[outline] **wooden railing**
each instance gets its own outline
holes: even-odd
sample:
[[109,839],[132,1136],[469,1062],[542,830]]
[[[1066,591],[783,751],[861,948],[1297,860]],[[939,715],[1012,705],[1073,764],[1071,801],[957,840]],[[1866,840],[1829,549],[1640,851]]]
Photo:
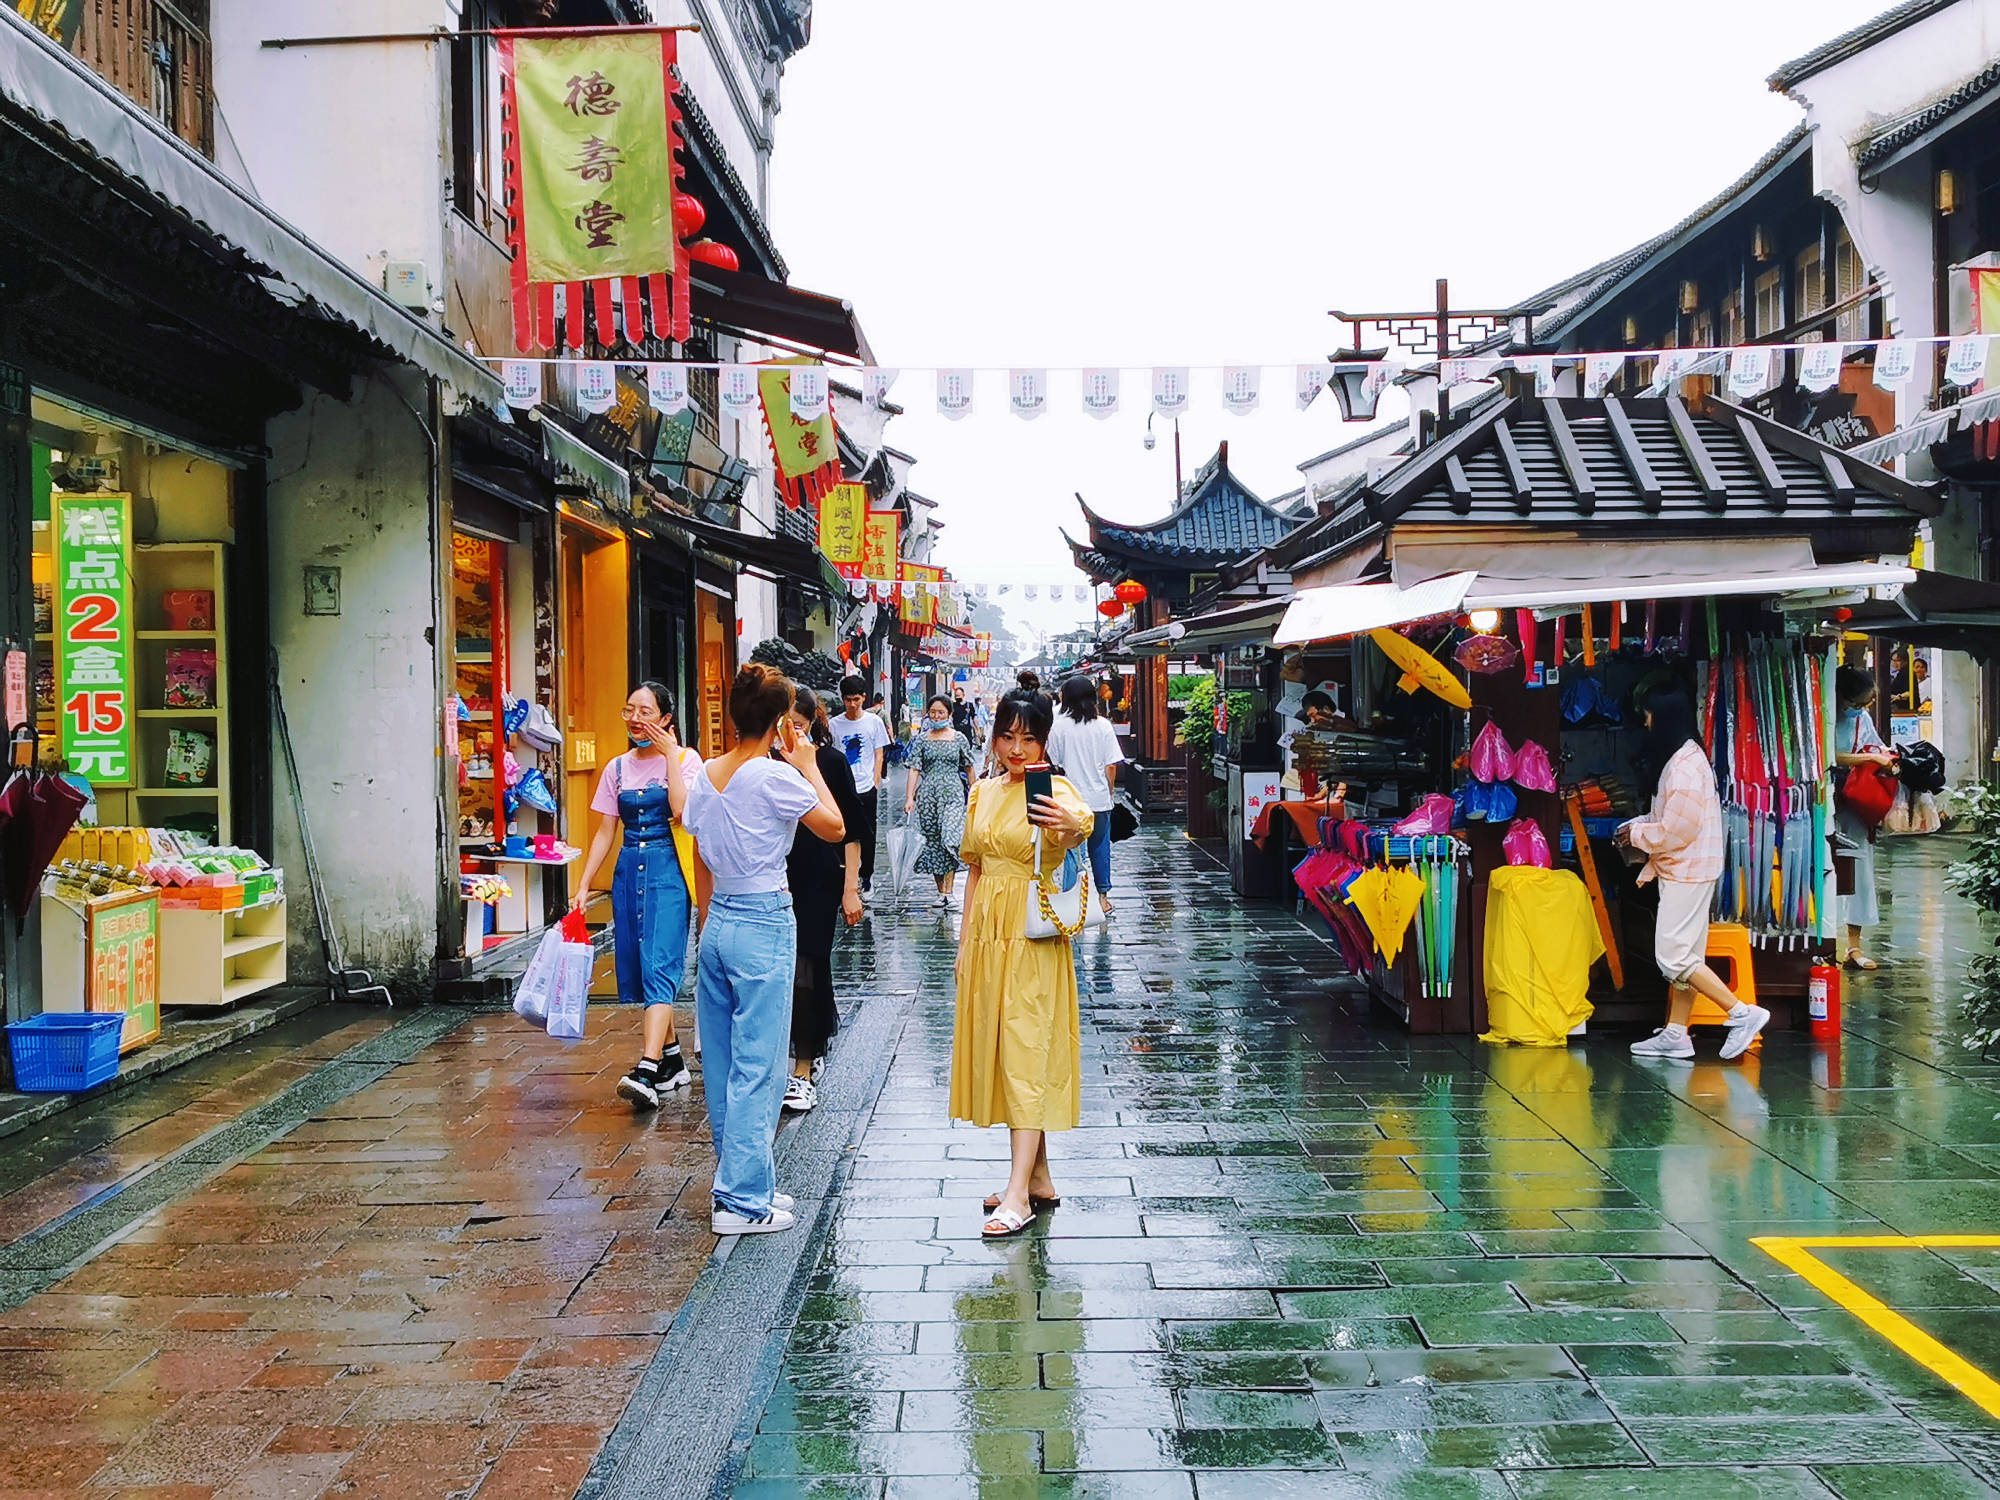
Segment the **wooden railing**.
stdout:
[[213,155],[211,48],[208,32],[208,0],[71,0],[82,7],[82,19],[71,48],[91,68],[190,145],[208,155]]

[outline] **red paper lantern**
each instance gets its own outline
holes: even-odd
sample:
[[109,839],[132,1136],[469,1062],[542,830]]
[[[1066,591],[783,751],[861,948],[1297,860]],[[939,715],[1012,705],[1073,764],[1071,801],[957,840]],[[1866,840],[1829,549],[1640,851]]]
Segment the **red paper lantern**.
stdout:
[[1853,612],[1850,608],[1842,607],[1836,609],[1833,613],[1834,620],[1844,625],[1853,619]]
[[1107,599],[1100,602],[1097,607],[1100,614],[1108,618],[1114,618],[1124,612],[1125,606],[1115,599]]
[[674,194],[673,213],[676,232],[682,240],[689,240],[703,228],[706,218],[705,208],[698,199],[684,192]]
[[700,240],[687,247],[690,260],[734,272],[740,269],[739,257],[733,249],[710,240]]
[[1117,584],[1113,592],[1118,601],[1128,606],[1136,605],[1147,597],[1147,588],[1137,580],[1127,579]]

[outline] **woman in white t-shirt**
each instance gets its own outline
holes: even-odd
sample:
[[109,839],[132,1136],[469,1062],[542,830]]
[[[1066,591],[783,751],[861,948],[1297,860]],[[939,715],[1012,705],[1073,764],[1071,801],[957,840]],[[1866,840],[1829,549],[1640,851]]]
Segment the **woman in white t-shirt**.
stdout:
[[[736,747],[706,764],[689,785],[670,778],[668,785],[675,815],[695,838],[714,887],[698,945],[697,1011],[704,1052],[704,1093],[716,1156],[711,1223],[717,1235],[773,1232],[793,1227],[790,1198],[776,1191],[773,1140],[788,1074],[791,1005],[796,957],[796,923],[788,887],[787,862],[797,824],[832,844],[842,841],[845,821],[817,763],[814,745],[788,718],[796,690],[781,673],[753,662],[738,672],[727,707],[738,737]],[[775,740],[785,759],[769,756]]]
[[1110,818],[1116,780],[1123,758],[1114,728],[1101,712],[1098,692],[1088,676],[1079,673],[1064,680],[1060,686],[1060,710],[1055,716],[1046,750],[1050,759],[1068,779],[1095,816],[1087,848],[1093,880],[1106,917],[1114,913],[1111,899]]

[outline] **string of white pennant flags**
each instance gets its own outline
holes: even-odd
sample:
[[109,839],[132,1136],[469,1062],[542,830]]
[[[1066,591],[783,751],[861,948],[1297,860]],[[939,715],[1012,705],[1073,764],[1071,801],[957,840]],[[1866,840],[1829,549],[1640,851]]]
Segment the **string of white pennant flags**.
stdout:
[[[1743,400],[1769,389],[1781,370],[1780,355],[1800,353],[1798,382],[1815,394],[1834,387],[1849,354],[1874,351],[1873,384],[1889,392],[1901,391],[1916,376],[1922,347],[1947,345],[1945,380],[1960,386],[1987,379],[1992,343],[2000,334],[1974,333],[1929,337],[1818,341],[1527,355],[1471,355],[1437,360],[1323,360],[1292,366],[1292,399],[1299,412],[1310,408],[1335,376],[1360,374],[1359,400],[1367,410],[1396,379],[1412,371],[1434,369],[1443,389],[1491,381],[1506,367],[1533,379],[1537,395],[1554,395],[1560,375],[1577,371],[1584,396],[1599,398],[1633,361],[1656,361],[1649,389],[1660,391],[1687,377],[1718,375],[1731,395]],[[714,371],[721,412],[747,420],[760,411],[759,365],[716,362],[644,362],[561,359],[498,359],[509,405],[530,409],[542,399],[541,366],[558,365],[583,411],[600,415],[617,402],[617,369],[643,369],[652,406],[670,417],[690,405],[689,372]],[[945,367],[932,370],[936,410],[950,421],[977,415],[982,375],[1004,375],[1007,412],[1028,421],[1052,411],[1051,375],[1077,375],[1080,409],[1091,418],[1106,420],[1123,411],[1125,367]],[[1258,411],[1270,366],[1151,366],[1146,405],[1156,415],[1175,418],[1190,411],[1195,374],[1219,376],[1221,409],[1240,416]],[[834,381],[857,381],[866,406],[880,407],[905,371],[895,367],[792,364],[788,392],[791,414],[807,422],[828,414]]]
[[[984,602],[1014,595],[1025,601],[1072,602],[1086,604],[1098,602],[1099,591],[1087,584],[1045,583],[1003,583],[992,585],[955,579],[921,580],[893,578],[855,577],[847,580],[851,593],[857,598],[872,590],[906,598],[955,598],[962,602]],[[1103,590],[1104,597],[1110,597],[1109,590]]]

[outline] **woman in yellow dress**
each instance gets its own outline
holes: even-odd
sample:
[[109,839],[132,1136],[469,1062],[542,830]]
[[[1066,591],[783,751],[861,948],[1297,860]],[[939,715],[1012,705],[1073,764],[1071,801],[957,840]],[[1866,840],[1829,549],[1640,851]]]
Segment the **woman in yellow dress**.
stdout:
[[1029,940],[1024,933],[1035,860],[1032,823],[1041,827],[1044,869],[1052,876],[1066,851],[1087,840],[1094,816],[1066,778],[1054,777],[1051,796],[1027,805],[1025,770],[1043,759],[1053,716],[1048,698],[1018,690],[1003,697],[994,716],[990,745],[1000,773],[974,786],[960,856],[969,867],[957,967],[957,1001],[950,1103],[951,1116],[983,1127],[1005,1123],[1012,1133],[1012,1167],[1006,1189],[987,1200],[986,1238],[1017,1235],[1041,1209],[1058,1203],[1048,1164],[1046,1131],[1073,1129],[1081,1120],[1078,993],[1070,944],[1064,940]]

